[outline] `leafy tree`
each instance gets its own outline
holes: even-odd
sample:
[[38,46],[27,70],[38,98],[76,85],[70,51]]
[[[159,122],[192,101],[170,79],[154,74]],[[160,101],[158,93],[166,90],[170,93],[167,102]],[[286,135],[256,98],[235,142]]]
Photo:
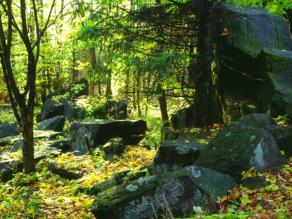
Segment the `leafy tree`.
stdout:
[[[23,0],[19,0],[19,8],[16,4],[9,0],[5,0],[0,2],[1,9],[0,14],[0,44],[1,52],[0,56],[5,82],[13,110],[24,139],[23,154],[23,166],[26,173],[35,171],[34,158],[34,142],[33,137],[34,113],[36,93],[36,80],[37,66],[40,56],[41,40],[50,24],[52,12],[56,2],[57,1],[53,0],[46,20],[42,26],[40,22],[39,5],[36,0],[27,1]],[[23,64],[26,70],[25,75],[25,81],[24,85],[18,84],[15,77],[15,72],[16,70],[13,64],[13,57],[15,38],[19,39],[25,50],[22,54],[24,60]]]

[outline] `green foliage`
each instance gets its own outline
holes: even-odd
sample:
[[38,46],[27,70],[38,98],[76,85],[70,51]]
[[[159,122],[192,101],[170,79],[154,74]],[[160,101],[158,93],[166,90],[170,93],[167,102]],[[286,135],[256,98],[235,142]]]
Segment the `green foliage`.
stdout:
[[257,6],[266,8],[269,12],[283,16],[287,13],[286,12],[285,10],[290,9],[292,9],[292,1],[290,0],[273,0],[269,1],[261,0],[228,0],[228,2],[230,2],[240,6]]
[[1,110],[0,108],[0,124],[5,123],[9,123],[16,122],[13,112],[11,107],[7,106],[8,107],[4,106],[2,106],[2,108],[0,104]]

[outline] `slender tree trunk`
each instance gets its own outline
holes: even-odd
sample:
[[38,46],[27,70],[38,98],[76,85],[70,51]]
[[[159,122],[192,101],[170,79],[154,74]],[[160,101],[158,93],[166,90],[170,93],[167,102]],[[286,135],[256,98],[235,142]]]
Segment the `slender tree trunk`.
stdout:
[[142,116],[141,105],[140,103],[141,99],[140,101],[141,95],[140,96],[141,84],[141,76],[139,71],[137,74],[136,80],[137,90],[137,103],[138,117],[141,117]]
[[94,92],[95,83],[97,67],[97,63],[96,50],[95,48],[90,48],[90,54],[91,62],[92,74],[89,81],[89,94],[93,94]]
[[137,108],[136,103],[136,93],[135,80],[133,80],[132,87],[132,98],[133,108],[135,112]]
[[110,68],[108,71],[106,83],[106,98],[109,99],[112,97],[112,86],[111,88],[112,80],[112,73]]
[[79,80],[79,73],[77,69],[77,55],[76,51],[75,46],[77,42],[76,43],[76,39],[74,39],[73,44],[72,59],[72,81],[75,82]]
[[165,126],[168,126],[169,124],[169,120],[167,106],[166,94],[164,88],[163,90],[160,82],[158,85],[159,96],[158,99],[160,108],[161,116],[162,121]]
[[129,70],[127,70],[126,73],[125,88],[125,97],[124,97],[128,105],[129,99],[129,89],[130,77]]
[[213,57],[212,40],[212,35],[211,27],[212,29],[211,16],[212,2],[203,0],[201,3],[201,8],[199,16],[199,31],[197,47],[198,53],[198,70],[196,75],[195,88],[195,125],[199,127],[222,122],[222,114],[219,101],[218,102],[217,93],[212,76],[212,71],[211,66]]

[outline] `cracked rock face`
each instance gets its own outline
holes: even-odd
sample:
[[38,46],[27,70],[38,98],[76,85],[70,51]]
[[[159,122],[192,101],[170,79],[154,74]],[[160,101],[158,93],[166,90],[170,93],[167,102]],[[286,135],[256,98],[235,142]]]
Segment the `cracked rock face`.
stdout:
[[230,190],[236,186],[235,180],[231,177],[208,169],[197,166],[189,166],[179,170],[165,173],[160,175],[143,177],[129,183],[117,186],[98,194],[93,204],[92,210],[97,218],[128,219],[138,219],[155,218],[156,216],[160,219],[167,209],[171,211],[174,217],[184,217],[193,213],[193,206],[202,206],[207,200],[215,203],[218,198],[226,194]]

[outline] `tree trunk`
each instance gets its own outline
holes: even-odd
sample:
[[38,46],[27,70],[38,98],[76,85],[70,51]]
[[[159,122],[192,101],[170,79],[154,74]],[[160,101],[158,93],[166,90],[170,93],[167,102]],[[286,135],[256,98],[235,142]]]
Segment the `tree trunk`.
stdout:
[[129,70],[127,70],[126,73],[125,88],[124,87],[125,91],[125,97],[124,97],[128,105],[129,99],[129,89],[130,77]]
[[29,116],[26,117],[28,118],[24,118],[23,121],[23,127],[22,134],[24,139],[24,143],[22,151],[23,153],[23,166],[24,170],[26,173],[30,173],[35,171],[34,156],[34,147],[33,128],[33,117]]
[[202,0],[201,4],[201,8],[199,16],[199,29],[197,46],[198,56],[198,71],[196,72],[195,91],[195,125],[199,127],[222,122],[222,114],[220,105],[217,97],[217,93],[212,76],[212,71],[211,66],[213,57],[212,40],[212,26],[211,19],[212,15],[211,11],[212,7],[212,2]]
[[106,83],[106,98],[109,99],[112,97],[112,90],[111,86],[112,74],[111,70],[108,70],[107,78]]
[[79,79],[79,73],[77,69],[77,56],[75,47],[76,43],[77,43],[75,39],[74,40],[73,44],[72,59],[72,80],[73,82],[77,82]]
[[96,49],[94,48],[90,48],[90,52],[91,64],[92,74],[89,81],[89,94],[94,94],[95,81],[96,77],[97,69],[97,64]]
[[135,80],[133,80],[132,89],[132,98],[133,108],[135,112],[137,107],[136,104],[136,91],[135,84]]
[[169,120],[167,106],[166,94],[164,89],[162,89],[160,82],[158,86],[159,95],[158,99],[160,108],[162,123],[166,126],[170,125],[169,124]]
[[140,98],[141,81],[140,71],[137,75],[136,79],[137,85],[137,105],[138,113],[138,117],[141,117],[142,115],[140,100],[141,96]]
[[286,12],[287,16],[290,26],[290,31],[292,34],[292,9],[287,9]]

